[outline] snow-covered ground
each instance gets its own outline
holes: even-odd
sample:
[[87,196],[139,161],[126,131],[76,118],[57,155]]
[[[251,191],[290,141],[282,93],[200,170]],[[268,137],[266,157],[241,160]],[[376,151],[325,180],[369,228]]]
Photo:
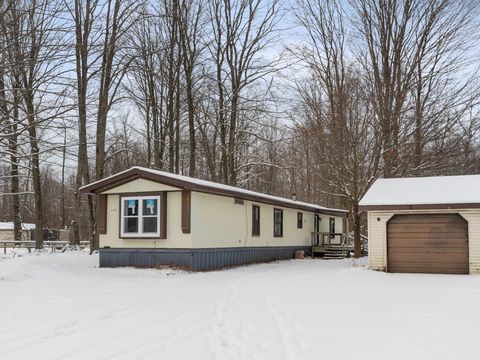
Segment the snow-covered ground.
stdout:
[[478,326],[480,318],[480,276],[418,275],[389,274],[370,271],[350,260],[295,260],[206,273],[189,273],[164,269],[101,269],[97,267],[98,257],[80,251],[61,254],[33,254],[13,257],[12,252],[0,258],[0,359],[211,359],[436,359],[480,359],[480,348],[478,344]]

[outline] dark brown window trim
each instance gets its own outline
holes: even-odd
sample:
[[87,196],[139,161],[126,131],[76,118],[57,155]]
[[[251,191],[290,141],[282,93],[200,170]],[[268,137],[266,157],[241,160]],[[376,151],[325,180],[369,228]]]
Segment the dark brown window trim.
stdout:
[[161,215],[160,222],[160,239],[167,239],[167,215],[168,207],[167,209],[168,201],[168,194],[167,192],[163,192],[161,196],[160,210],[161,212],[160,217]]
[[[260,236],[261,228],[261,213],[260,206],[255,204],[252,204],[252,237],[256,237]],[[259,224],[255,225],[255,214],[254,209],[258,209],[258,223]]]
[[303,213],[301,212],[297,212],[297,229],[303,229]]
[[182,191],[181,212],[181,220],[182,232],[186,234],[191,233],[191,192],[187,190],[183,190],[185,191]]
[[[123,193],[119,195],[119,205],[118,209],[119,213],[118,236],[120,239],[127,240],[140,240],[144,239],[155,240],[163,240],[167,238],[167,229],[166,231],[167,223],[167,192],[162,191],[160,192],[149,192]],[[128,236],[122,236],[121,227],[123,219],[122,218],[122,197],[133,197],[136,196],[160,196],[160,223],[159,236],[138,236],[134,237]],[[112,194],[105,194],[108,195],[114,195]]]
[[[284,222],[283,213],[283,209],[278,208],[274,208],[273,213],[273,231],[274,237],[278,238],[282,238],[283,237],[284,229]],[[281,215],[281,223],[280,221],[281,227],[281,232],[278,236],[275,232],[275,223],[276,225],[275,216],[275,212],[278,212],[276,211],[280,211]]]
[[108,205],[107,202],[108,200],[107,195],[101,194],[102,195],[98,195],[97,200],[97,230],[99,234],[106,234],[107,232],[107,209]]

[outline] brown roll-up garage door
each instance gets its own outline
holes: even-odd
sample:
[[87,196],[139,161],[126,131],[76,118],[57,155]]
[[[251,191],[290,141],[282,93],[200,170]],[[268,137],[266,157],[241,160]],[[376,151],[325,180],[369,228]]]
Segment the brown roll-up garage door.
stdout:
[[459,214],[413,214],[411,215],[396,215],[390,219],[387,226],[388,260],[388,272],[412,273],[469,274],[468,235],[468,224]]

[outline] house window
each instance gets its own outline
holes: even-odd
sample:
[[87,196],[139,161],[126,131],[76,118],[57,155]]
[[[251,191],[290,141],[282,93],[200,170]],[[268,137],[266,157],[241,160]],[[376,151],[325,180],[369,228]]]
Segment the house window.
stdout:
[[302,229],[303,227],[303,213],[301,212],[297,212],[297,227],[298,229]]
[[256,205],[252,205],[252,236],[259,236],[260,234],[260,206]]
[[121,237],[160,237],[160,196],[138,196],[136,197],[121,197]]
[[283,210],[281,209],[274,209],[274,237],[282,237],[283,235]]
[[329,218],[329,229],[330,237],[333,238],[335,233],[335,218]]

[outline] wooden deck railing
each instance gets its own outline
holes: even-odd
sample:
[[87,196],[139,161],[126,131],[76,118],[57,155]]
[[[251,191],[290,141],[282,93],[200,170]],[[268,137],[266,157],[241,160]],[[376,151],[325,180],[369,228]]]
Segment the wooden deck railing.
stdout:
[[[349,250],[349,251],[353,251],[354,247],[354,240],[352,232],[348,234],[342,233],[336,233],[332,234],[325,232],[312,232],[312,246],[319,247],[326,247],[333,246],[337,247],[339,246]],[[362,234],[361,237],[361,250],[364,255],[368,253],[368,238]]]
[[312,242],[312,246],[323,246],[338,245],[342,245],[344,242],[345,234],[341,233],[316,232],[312,232],[312,238],[311,236]]

